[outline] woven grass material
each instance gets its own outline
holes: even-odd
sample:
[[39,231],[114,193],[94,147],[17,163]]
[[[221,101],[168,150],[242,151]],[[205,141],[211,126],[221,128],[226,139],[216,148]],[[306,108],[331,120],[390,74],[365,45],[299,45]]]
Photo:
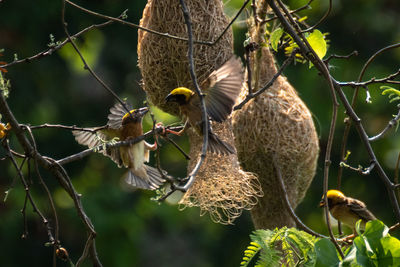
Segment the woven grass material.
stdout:
[[[292,207],[295,208],[303,198],[314,176],[319,152],[318,137],[309,111],[294,89],[282,75],[275,82],[268,90],[258,97],[250,101],[240,110],[234,113],[233,120],[235,139],[239,160],[244,170],[256,173],[262,186],[264,197],[260,199],[258,205],[251,210],[252,218],[256,228],[272,228],[284,226],[294,226],[294,222],[286,208],[274,168],[273,162],[274,158],[281,171]],[[276,71],[272,55],[267,48],[262,48],[262,65],[260,73],[261,84],[266,83]]]
[[[253,222],[256,228],[269,229],[285,226],[294,226],[295,223],[286,207],[274,166],[273,159],[277,163],[284,181],[290,203],[294,210],[303,198],[315,174],[319,150],[318,138],[310,112],[298,95],[296,91],[283,76],[280,76],[268,90],[256,98],[251,100],[240,110],[233,113],[233,127],[236,146],[240,163],[244,170],[257,174],[264,194],[257,204],[251,211]],[[277,71],[273,56],[267,47],[262,47],[261,49],[253,53],[251,59],[251,67],[254,80],[252,85],[257,84],[259,89],[270,80]],[[264,28],[250,24],[249,29],[251,38],[258,43],[264,42]],[[258,18],[264,19],[266,15],[267,5],[265,0],[257,1]],[[241,96],[243,100],[248,89],[244,87]]]
[[[230,224],[242,213],[243,209],[251,209],[257,202],[257,197],[263,193],[255,175],[241,171],[236,155],[222,157],[208,153],[192,187],[185,194],[179,203],[181,208],[196,206],[200,208],[200,215],[209,214],[214,222]],[[177,105],[165,104],[165,98],[171,90],[179,86],[183,86],[194,89],[189,72],[187,54],[188,48],[186,42],[170,39],[145,32],[139,30],[139,42],[138,46],[139,64],[143,78],[143,87],[150,101],[164,111],[174,114],[179,114]],[[223,13],[223,8],[221,0],[185,0],[191,16],[193,26],[194,40],[214,40],[222,32],[229,22]],[[179,1],[175,0],[149,0],[143,14],[141,26],[166,33],[187,38],[187,33]],[[215,46],[194,45],[194,54],[195,68],[199,83],[206,79],[211,72],[219,67],[233,55],[233,41],[232,32],[228,31]],[[188,133],[191,146],[190,153],[191,160],[188,166],[188,171],[192,170],[200,154],[202,143],[202,139],[189,128]],[[216,134],[223,140],[233,145],[233,138],[231,118],[221,124],[213,123],[213,128]]]
[[[187,42],[167,38],[139,30],[138,35],[138,61],[143,79],[143,87],[152,103],[166,112],[179,115],[178,106],[165,103],[165,98],[172,89],[182,86],[193,89],[193,84],[189,72],[188,58],[187,54],[188,50]],[[215,40],[225,28],[229,22],[224,14],[221,0],[185,0],[191,16],[193,37],[194,40],[211,41]],[[140,25],[153,30],[185,38],[188,36],[180,5],[178,0],[149,0],[144,10]],[[207,78],[210,73],[220,66],[233,55],[233,37],[231,29],[213,46],[194,44],[194,60],[196,73],[199,83]]]
[[[261,186],[256,176],[252,173],[241,170],[236,154],[228,156],[220,156],[208,153],[206,158],[197,175],[197,177],[193,185],[184,196],[181,200],[180,203],[188,207],[196,206],[200,207],[201,215],[208,212],[214,222],[225,224],[232,224],[236,218],[240,216],[243,210],[251,210],[258,202],[258,197],[262,197],[262,191]],[[230,119],[222,124],[213,123],[213,131],[224,141],[233,145],[233,140],[232,125]],[[202,139],[192,129],[189,133],[191,145],[190,156],[198,159],[202,144]],[[192,160],[189,164],[189,170],[192,170],[197,161]]]

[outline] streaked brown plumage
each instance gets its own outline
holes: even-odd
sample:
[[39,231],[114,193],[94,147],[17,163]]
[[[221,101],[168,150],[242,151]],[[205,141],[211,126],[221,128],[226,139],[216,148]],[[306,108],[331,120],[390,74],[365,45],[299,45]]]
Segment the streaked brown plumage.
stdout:
[[[157,169],[144,164],[149,161],[149,150],[155,151],[157,144],[151,145],[144,141],[128,146],[122,146],[115,148],[109,148],[101,152],[109,157],[120,167],[128,168],[129,170],[125,177],[125,181],[130,185],[137,188],[148,189],[153,190],[159,188],[165,181]],[[77,142],[90,148],[101,146],[115,138],[117,138],[121,141],[132,139],[143,135],[142,122],[144,115],[148,112],[148,108],[133,109],[129,108],[130,112],[128,114],[121,104],[117,103],[110,111],[108,118],[107,128],[96,132],[96,133],[85,131],[72,131]]]
[[[234,56],[230,59],[218,69],[211,73],[209,77],[204,81],[200,85],[202,91],[205,95],[204,99],[208,117],[212,120],[218,122],[222,122],[228,118],[239,95],[242,87],[244,77],[242,64],[239,58]],[[170,92],[166,99],[167,102],[175,102],[179,104],[180,111],[186,120],[184,129],[177,134],[181,135],[188,127],[194,127],[197,133],[202,136],[203,130],[202,115],[201,111],[200,98],[190,89],[183,87],[178,87]],[[213,132],[210,125],[209,132],[209,141],[208,150],[213,153],[225,155],[236,153],[234,147],[219,139]]]
[[[337,190],[328,190],[327,193],[328,207],[331,214],[334,218],[348,226],[355,232],[355,225],[358,220],[362,219],[361,228],[364,229],[365,227],[365,223],[371,220],[375,220],[376,218],[367,208],[365,204],[361,201],[350,197],[346,197],[343,193]],[[324,196],[318,205],[323,208],[326,204],[324,201]]]

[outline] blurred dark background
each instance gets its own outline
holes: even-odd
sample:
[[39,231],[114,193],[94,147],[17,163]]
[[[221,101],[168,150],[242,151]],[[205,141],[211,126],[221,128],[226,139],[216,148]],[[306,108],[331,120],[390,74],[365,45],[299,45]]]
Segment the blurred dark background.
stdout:
[[[96,242],[101,261],[106,266],[238,266],[253,229],[249,213],[245,212],[232,226],[214,224],[207,215],[200,217],[198,208],[179,210],[177,206],[167,202],[160,205],[150,199],[155,193],[142,191],[126,191],[121,188],[119,178],[124,172],[101,154],[93,154],[81,160],[65,166],[78,192],[82,194],[82,202],[98,233]],[[6,75],[12,85],[8,102],[19,122],[34,125],[48,123],[80,126],[84,127],[105,125],[109,108],[116,102],[83,67],[73,48],[68,45],[52,55],[39,60],[10,67]],[[335,78],[341,81],[355,81],[365,61],[377,50],[400,41],[400,6],[397,0],[342,1],[336,0],[329,18],[318,27],[322,32],[329,32],[330,47],[327,53],[345,55],[357,50],[359,55],[348,60],[331,60],[331,69]],[[48,240],[43,224],[28,204],[27,212],[28,238],[21,240],[24,226],[21,211],[26,196],[18,178],[6,202],[2,201],[17,174],[8,161],[0,161],[0,257],[2,266],[49,266],[52,261],[52,249],[44,245]],[[91,31],[76,40],[90,65],[119,96],[126,97],[136,106],[141,106],[146,97],[139,85],[140,73],[137,67],[137,30],[116,23],[99,30]],[[24,58],[45,50],[51,41],[50,34],[58,41],[65,38],[61,23],[61,1],[33,1],[3,0],[0,4],[0,48],[5,49],[1,61],[11,62],[15,57]],[[321,210],[317,208],[322,192],[323,158],[332,110],[330,96],[326,83],[314,69],[310,69],[307,64],[288,67],[285,74],[313,113],[320,139],[321,153],[316,176],[304,200],[297,209],[298,214],[312,229],[327,234]],[[43,177],[53,193],[59,218],[61,242],[75,262],[83,250],[86,235],[85,230],[70,199],[49,173],[42,171]],[[375,172],[366,177],[345,169],[343,179],[343,190],[345,194],[364,200],[375,215],[390,226],[396,221],[383,184]],[[379,86],[370,86],[372,104],[365,104],[365,92],[361,92],[357,106],[357,110],[370,136],[379,132],[397,111],[395,103],[389,103],[387,96],[381,96]],[[77,144],[69,131],[57,129],[34,130],[39,153],[59,159],[85,149]],[[146,1],[103,0],[99,1],[78,1],[83,7],[116,17],[128,8],[128,21],[139,23]],[[372,144],[389,177],[393,177],[400,146],[398,134],[391,131],[385,138]],[[365,79],[382,77],[399,70],[400,48],[381,55],[367,71]],[[161,151],[163,167],[176,176],[184,177],[186,170],[186,161],[171,145],[164,144]],[[87,26],[104,21],[67,5],[66,19],[70,33],[76,33]],[[352,151],[348,162],[355,167],[369,165],[369,160],[354,128],[350,135],[348,149]],[[330,171],[330,187],[335,188],[343,126],[344,111],[340,108]],[[45,193],[33,176],[33,184],[31,191],[40,208],[52,223],[51,211]],[[308,16],[309,25],[317,22],[328,8],[328,1],[315,0],[311,9],[299,13]],[[245,15],[234,25],[236,54],[242,55],[245,35]],[[226,12],[231,17],[241,5],[243,0],[226,1]],[[166,124],[179,120],[153,108],[156,118]],[[285,2],[294,10],[308,1],[292,1]],[[174,138],[183,148],[188,149],[186,138]],[[145,129],[151,129],[151,120],[146,116]],[[11,137],[13,148],[18,151],[22,150]],[[278,63],[285,59],[280,51],[277,56]],[[350,97],[354,89],[346,87],[346,94]],[[59,260],[59,266],[69,266]]]

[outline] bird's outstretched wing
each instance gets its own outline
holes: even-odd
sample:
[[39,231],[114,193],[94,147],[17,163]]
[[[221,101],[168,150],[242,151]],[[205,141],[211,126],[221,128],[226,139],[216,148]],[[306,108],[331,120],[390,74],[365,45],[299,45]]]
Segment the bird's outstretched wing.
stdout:
[[[93,148],[100,146],[111,140],[115,137],[118,137],[117,132],[112,129],[106,129],[95,132],[83,131],[72,131],[73,136],[74,134],[75,139],[79,144]],[[109,148],[100,152],[109,157],[120,167],[122,166],[122,160],[118,148]]]
[[[110,107],[110,113],[108,116],[108,120],[107,124],[110,128],[115,129],[119,129],[121,126],[122,128],[122,119],[124,115],[128,113],[128,111],[123,107],[121,103],[117,102],[111,109]],[[126,102],[124,103],[126,107],[130,112],[132,110],[132,106],[128,103]]]
[[233,106],[235,103],[240,93],[243,84],[244,76],[243,67],[240,58],[233,56],[218,69],[211,73],[209,77],[202,83],[201,87],[206,95],[205,98],[205,103],[208,114],[212,120],[219,122],[224,121],[231,114]]
[[355,199],[351,199],[348,203],[347,205],[353,213],[357,214],[359,217],[365,221],[375,220],[377,218],[369,211],[364,203]]
[[[94,132],[86,131],[72,131],[73,136],[74,134],[75,139],[79,144],[93,148],[102,144],[110,139],[108,136],[101,131]],[[89,129],[93,129],[95,128],[91,128]]]

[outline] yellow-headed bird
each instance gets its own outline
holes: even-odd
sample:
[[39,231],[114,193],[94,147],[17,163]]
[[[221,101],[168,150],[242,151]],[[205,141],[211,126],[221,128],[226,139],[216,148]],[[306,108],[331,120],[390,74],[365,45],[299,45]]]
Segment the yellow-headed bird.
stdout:
[[[341,191],[335,190],[328,190],[327,193],[328,208],[332,216],[339,221],[350,227],[355,234],[355,225],[358,220],[362,219],[361,228],[364,229],[365,227],[365,223],[371,220],[375,220],[376,218],[367,208],[365,204],[361,201],[350,197],[346,197]],[[323,208],[326,204],[323,196],[319,206]]]
[[[144,141],[128,146],[122,146],[115,148],[109,148],[101,152],[111,158],[120,167],[130,168],[124,180],[130,185],[137,188],[148,189],[153,190],[159,188],[165,181],[158,170],[143,163],[149,162],[149,150],[155,151],[157,144],[151,145]],[[107,128],[96,132],[96,133],[85,131],[73,131],[76,141],[91,148],[102,145],[115,138],[117,138],[121,141],[132,139],[143,135],[142,122],[144,115],[148,112],[148,108],[144,107],[139,109],[132,109],[129,107],[130,112],[128,114],[120,103],[117,103],[110,111],[108,118]]]
[[[240,59],[234,56],[230,59],[218,69],[211,73],[209,77],[204,81],[200,85],[202,91],[205,95],[204,100],[208,117],[212,120],[218,122],[224,122],[231,113],[234,105],[241,91],[244,78],[243,67]],[[181,113],[186,120],[184,129],[176,134],[180,135],[190,126],[194,127],[197,133],[202,136],[203,130],[203,125],[200,101],[199,97],[196,93],[189,89],[184,87],[178,87],[170,92],[166,99],[167,102],[177,102]],[[212,131],[211,126],[208,130],[208,150],[213,153],[225,155],[236,153],[234,147],[219,139]]]

